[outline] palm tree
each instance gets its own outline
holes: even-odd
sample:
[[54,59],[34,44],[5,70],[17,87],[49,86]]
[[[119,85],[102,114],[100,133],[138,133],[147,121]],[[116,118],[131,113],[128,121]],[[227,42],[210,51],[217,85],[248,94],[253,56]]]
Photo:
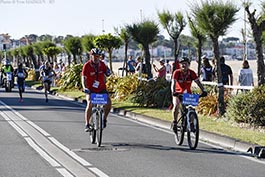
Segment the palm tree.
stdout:
[[249,10],[250,2],[242,4],[245,6],[245,11],[246,11],[248,15],[248,19],[250,23],[254,40],[256,44],[257,65],[258,86],[259,85],[265,84],[265,67],[263,57],[262,35],[262,34],[265,29],[265,18],[264,20],[265,15],[264,10],[265,12],[265,2],[262,2],[262,14],[256,18],[255,15],[256,10],[255,10],[251,13]]
[[96,36],[92,34],[90,34],[82,36],[81,43],[82,41],[82,45],[84,52],[88,52],[93,48],[95,48],[94,39],[95,41]]
[[81,39],[78,37],[68,37],[70,38],[66,38],[64,42],[64,45],[67,51],[71,53],[73,56],[73,63],[76,64],[77,64],[77,56],[79,56],[82,52],[82,48]]
[[27,56],[29,61],[30,61],[29,63],[31,66],[32,62],[35,70],[36,69],[40,67],[38,66],[37,65],[36,58],[34,54],[34,49],[32,45],[30,45],[32,44],[25,46],[25,52]]
[[186,22],[182,13],[180,12],[175,13],[177,14],[173,14],[166,10],[165,9],[162,13],[158,12],[159,19],[161,24],[166,30],[170,37],[173,39],[174,43],[174,52],[175,64],[173,68],[173,70],[175,70],[178,62],[178,56],[179,52],[178,45],[178,40],[181,33],[186,25]]
[[40,43],[42,42],[36,42],[38,43],[34,43],[33,46],[34,50],[34,54],[37,56],[38,60],[38,64],[40,67],[41,62],[44,62],[44,59],[42,49],[43,51],[42,46],[44,46]]
[[192,36],[196,38],[197,40],[197,48],[198,56],[197,54],[198,60],[198,66],[197,71],[199,77],[200,75],[201,64],[202,48],[203,43],[206,39],[205,33],[204,35],[203,33],[199,28],[197,23],[193,20],[192,20],[190,16],[188,16],[189,24],[191,31]]
[[109,33],[110,34],[104,34],[96,37],[94,41],[96,46],[107,51],[109,55],[109,64],[111,72],[113,72],[112,65],[112,55],[113,49],[118,49],[122,44],[122,42],[120,38],[116,36],[114,36]]
[[157,40],[156,39],[156,38],[159,33],[158,23],[157,25],[154,21],[148,20],[144,20],[144,21],[137,23],[131,24],[133,25],[128,25],[126,26],[128,33],[132,36],[133,40],[134,40],[142,45],[143,49],[144,52],[143,57],[145,60],[145,67],[148,77],[148,78],[152,78],[151,66],[150,62],[150,58],[149,45]]
[[95,41],[96,36],[92,34],[90,34],[82,36],[81,40],[83,51],[86,52],[87,59],[89,59],[89,53],[92,48],[95,48],[94,39]]
[[236,21],[235,15],[239,10],[232,2],[228,2],[224,3],[224,2],[220,0],[215,0],[217,1],[211,0],[213,1],[201,1],[201,5],[197,3],[193,4],[192,7],[192,13],[196,22],[197,22],[199,28],[205,32],[211,39],[213,43],[214,53],[215,58],[217,61],[217,68],[218,90],[218,105],[219,115],[223,115],[225,113],[224,92],[224,88],[223,84],[218,84],[223,82],[222,81],[222,76],[220,64],[219,47],[218,40],[219,36],[224,36],[228,28],[232,23]]
[[49,51],[48,53],[48,48],[52,47],[56,47],[56,46],[53,42],[49,41],[44,41],[40,43],[41,47],[42,53],[46,55],[49,62],[52,62],[52,58],[51,57],[53,56],[49,55],[50,53]]

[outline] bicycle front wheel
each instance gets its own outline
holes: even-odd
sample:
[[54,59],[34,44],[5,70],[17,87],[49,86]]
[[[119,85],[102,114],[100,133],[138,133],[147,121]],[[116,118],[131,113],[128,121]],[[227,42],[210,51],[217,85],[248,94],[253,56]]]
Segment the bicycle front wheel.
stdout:
[[188,144],[191,150],[192,149],[196,149],[197,145],[198,145],[199,135],[199,124],[198,117],[196,113],[197,112],[190,112],[189,115],[189,122],[190,120],[189,125],[191,126],[187,127],[187,136]]
[[185,115],[182,115],[181,110],[179,110],[179,115],[177,121],[177,128],[178,129],[174,130],[175,136],[175,141],[177,145],[182,145],[184,139],[185,129]]
[[101,145],[102,139],[103,123],[103,116],[102,111],[97,111],[97,115],[96,113],[97,119],[96,118],[97,122],[96,135],[96,142],[98,147],[102,146]]

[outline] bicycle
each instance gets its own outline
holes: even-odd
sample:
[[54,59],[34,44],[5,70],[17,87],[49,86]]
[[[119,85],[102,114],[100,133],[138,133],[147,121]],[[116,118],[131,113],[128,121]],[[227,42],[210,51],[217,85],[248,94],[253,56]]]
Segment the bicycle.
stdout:
[[194,150],[197,147],[199,138],[199,122],[197,114],[195,108],[198,104],[199,98],[204,96],[196,94],[189,94],[186,93],[182,94],[173,94],[176,95],[180,100],[179,113],[179,117],[177,120],[177,129],[178,130],[174,131],[175,135],[175,141],[177,145],[182,145],[184,138],[185,132],[187,132],[187,138],[188,144],[190,149]]
[[101,146],[102,138],[103,131],[104,127],[104,105],[106,105],[108,100],[108,94],[106,93],[91,93],[90,95],[92,106],[92,114],[89,122],[92,127],[92,131],[89,132],[90,138],[91,143],[94,144],[96,143],[99,148]]

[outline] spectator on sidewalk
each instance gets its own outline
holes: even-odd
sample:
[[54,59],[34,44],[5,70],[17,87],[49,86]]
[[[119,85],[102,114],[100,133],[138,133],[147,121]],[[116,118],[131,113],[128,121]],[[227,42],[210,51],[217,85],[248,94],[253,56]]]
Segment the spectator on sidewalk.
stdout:
[[140,56],[139,55],[136,59],[137,64],[136,65],[135,69],[139,76],[141,76],[142,72],[142,66],[143,68],[142,60]]
[[153,65],[154,69],[157,73],[157,77],[160,78],[165,78],[166,76],[166,71],[165,60],[164,59],[160,59],[159,64],[160,62],[161,67],[159,69],[154,63]]
[[169,60],[166,60],[166,73],[168,74],[172,74],[172,68],[170,64],[169,65]]
[[201,69],[202,79],[202,81],[212,81],[213,77],[213,69],[210,63],[208,58],[204,57],[206,58],[203,58],[203,65]]
[[250,68],[249,64],[247,60],[244,60],[242,64],[242,68],[239,70],[238,74],[238,78],[237,80],[239,85],[242,86],[254,86],[253,72],[252,71]]
[[130,57],[129,55],[127,64],[128,70],[128,74],[131,75],[135,73],[135,68],[136,64],[135,59],[134,61],[131,55]]
[[223,56],[220,58],[220,62],[222,77],[222,83],[225,85],[233,85],[233,74],[232,70],[230,66],[225,64],[225,58]]

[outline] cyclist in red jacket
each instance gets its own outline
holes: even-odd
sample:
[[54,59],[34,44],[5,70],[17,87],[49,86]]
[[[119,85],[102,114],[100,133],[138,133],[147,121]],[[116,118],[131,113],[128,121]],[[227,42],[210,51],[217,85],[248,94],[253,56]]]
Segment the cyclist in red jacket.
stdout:
[[197,75],[193,70],[189,69],[190,63],[190,62],[189,58],[185,57],[184,57],[179,60],[180,65],[180,69],[175,70],[172,76],[171,90],[172,92],[173,109],[172,110],[173,120],[172,125],[173,131],[176,131],[177,129],[177,123],[178,113],[180,101],[177,95],[175,94],[191,93],[191,87],[192,81],[196,81],[195,82],[199,87],[201,89],[203,97],[204,96],[208,95],[207,94]]
[[[85,113],[85,124],[86,122],[85,131],[87,132],[92,130],[92,128],[89,123],[90,118],[92,111],[92,105],[90,99],[90,93],[107,93],[106,86],[106,81],[105,76],[109,76],[110,75],[110,71],[101,59],[101,54],[102,56],[101,50],[97,48],[93,48],[90,52],[90,60],[87,61],[84,65],[82,71],[82,84],[85,94],[86,92],[86,97],[87,105]],[[110,111],[111,107],[111,100],[108,96],[108,102],[104,107],[104,128],[106,127],[107,119],[107,117]]]

